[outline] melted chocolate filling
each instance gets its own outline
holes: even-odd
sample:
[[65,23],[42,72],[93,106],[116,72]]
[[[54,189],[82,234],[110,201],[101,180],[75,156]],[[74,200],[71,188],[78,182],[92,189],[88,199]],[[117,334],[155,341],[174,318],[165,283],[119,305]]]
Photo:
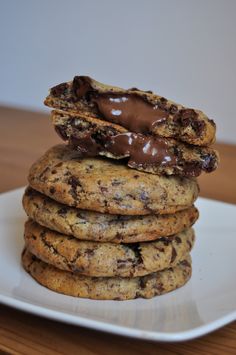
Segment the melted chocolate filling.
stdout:
[[166,121],[168,117],[168,113],[166,111],[159,109],[157,105],[152,105],[143,100],[142,98],[134,94],[99,94],[92,98],[92,101],[96,103],[98,107],[99,112],[109,121],[120,125],[126,128],[130,131],[137,133],[143,133],[152,131],[153,127]]
[[72,90],[74,96],[78,99],[84,98],[90,102],[94,102],[98,110],[106,120],[118,124],[135,133],[147,133],[151,132],[154,126],[163,123],[167,120],[169,114],[165,109],[165,107],[167,100],[162,98],[159,105],[153,105],[149,103],[142,97],[134,93],[115,93],[109,92],[103,93],[99,93],[94,89],[92,87],[90,78],[86,76],[76,76],[73,81]]
[[105,145],[106,150],[113,154],[117,156],[130,156],[130,164],[146,165],[149,164],[168,165],[166,166],[175,165],[177,161],[176,157],[171,151],[166,141],[161,138],[147,137],[141,134],[139,134],[128,132],[129,133],[124,133],[111,137]]
[[168,139],[157,137],[143,135],[130,132],[125,133],[107,132],[104,128],[103,132],[95,130],[80,132],[75,130],[73,134],[66,134],[66,127],[59,126],[57,131],[65,140],[69,140],[69,143],[80,157],[91,157],[98,156],[100,152],[104,151],[109,152],[120,158],[129,158],[129,165],[133,167],[140,166],[146,167],[149,166],[160,166],[173,167],[182,166],[184,176],[195,177],[199,175],[202,170],[209,172],[213,171],[216,167],[217,159],[214,153],[204,154],[201,157],[202,161],[197,161],[183,162],[181,154],[177,148],[168,146]]
[[147,137],[141,134],[138,134],[129,132],[127,133],[123,133],[107,137],[97,136],[90,133],[87,134],[82,137],[78,137],[72,136],[70,139],[70,143],[84,156],[95,156],[104,150],[113,154],[118,157],[129,157],[129,163],[132,165],[149,165],[154,164],[170,166],[177,164],[177,158],[175,154],[171,152],[171,150],[165,140],[161,138]]
[[162,138],[142,135],[141,133],[147,133],[151,131],[155,125],[161,124],[167,120],[168,116],[168,112],[164,108],[167,102],[164,98],[160,103],[160,107],[151,104],[147,102],[141,97],[134,93],[126,93],[128,94],[107,92],[108,93],[99,93],[91,87],[91,78],[84,76],[76,76],[73,81],[73,93],[75,97],[79,99],[84,98],[89,101],[95,103],[99,111],[106,120],[120,125],[128,129],[130,132],[120,134],[96,137],[93,137],[93,134],[87,134],[81,137],[71,136],[70,143],[74,146],[84,155],[90,156],[94,156],[104,149],[116,156],[130,157],[129,164],[144,165],[152,164],[165,165],[173,165],[177,163],[177,158],[171,151],[166,141]]

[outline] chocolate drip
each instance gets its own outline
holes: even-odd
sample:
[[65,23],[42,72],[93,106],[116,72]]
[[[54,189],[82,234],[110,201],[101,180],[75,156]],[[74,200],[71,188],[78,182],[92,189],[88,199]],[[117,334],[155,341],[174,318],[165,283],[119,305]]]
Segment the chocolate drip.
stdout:
[[147,137],[141,134],[138,134],[129,132],[127,133],[119,134],[110,138],[110,140],[105,146],[108,151],[113,154],[117,156],[130,156],[130,164],[139,164],[143,165],[148,164],[167,165],[168,166],[174,165],[178,162],[176,156],[172,153],[170,148],[165,140],[161,138]]
[[79,152],[81,156],[92,157],[97,156],[101,150],[101,145],[97,143],[90,133],[89,133],[81,137],[77,137],[72,135],[70,138],[70,144]]
[[70,142],[83,156],[94,156],[98,155],[100,151],[104,150],[113,154],[118,157],[129,157],[130,164],[141,165],[148,165],[153,164],[169,166],[177,164],[177,158],[171,151],[166,141],[161,138],[147,137],[139,134],[128,132],[105,138],[102,139],[101,137],[97,139],[92,137],[92,134],[88,134],[83,137],[71,137]]
[[162,110],[156,105],[152,105],[144,100],[144,99],[134,94],[97,94],[91,100],[96,103],[100,112],[104,117],[108,121],[118,124],[126,128],[130,131],[137,133],[143,133],[152,131],[154,126],[165,122],[168,117],[168,112]]
[[76,98],[81,98],[86,97],[89,91],[92,91],[91,80],[88,76],[75,76],[73,80],[72,89],[73,87],[73,92]]

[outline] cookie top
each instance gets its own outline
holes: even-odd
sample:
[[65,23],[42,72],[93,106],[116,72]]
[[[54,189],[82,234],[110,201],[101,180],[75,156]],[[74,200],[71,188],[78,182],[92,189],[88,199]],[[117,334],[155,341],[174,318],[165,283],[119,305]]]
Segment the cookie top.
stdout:
[[141,133],[130,132],[126,129],[118,125],[95,118],[91,118],[81,114],[70,113],[54,110],[52,113],[52,121],[59,136],[69,143],[73,149],[77,150],[82,157],[91,157],[100,155],[115,159],[122,159],[122,162],[132,168],[143,171],[155,174],[177,175],[181,176],[194,177],[198,176],[203,172],[212,172],[217,168],[219,159],[216,151],[208,147],[195,146],[183,143],[174,139],[159,137],[152,135],[145,135]]
[[182,261],[174,267],[155,273],[140,277],[129,278],[113,277],[92,277],[84,276],[58,269],[40,260],[32,254],[26,248],[22,254],[22,264],[25,269],[37,282],[50,289],[57,292],[72,296],[85,298],[111,300],[123,300],[134,299],[140,297],[145,298],[149,298],[169,292],[182,286],[188,281],[191,276],[191,259],[189,255]]
[[165,214],[174,213],[192,206],[198,194],[199,189],[195,179],[175,177],[169,177],[143,173],[129,168],[117,162],[110,160],[89,158],[83,159],[79,158],[77,153],[65,145],[57,145],[48,150],[40,159],[33,164],[30,170],[28,179],[31,187],[61,203],[78,208],[113,214],[130,215]]
[[120,88],[103,84],[87,76],[75,76],[73,80],[69,82],[60,84],[52,88],[44,103],[48,106],[66,111],[77,112],[86,116],[118,124],[130,132],[156,135],[163,137],[173,138],[190,144],[206,146],[214,142],[216,129],[214,121],[208,118],[201,110],[190,109],[149,91],[144,91],[133,88],[127,90]]
[[154,240],[163,237],[175,234],[189,227],[194,224],[198,217],[198,210],[193,206],[187,209],[174,213],[176,214],[162,215],[128,216],[105,214],[97,212],[82,210],[59,203],[29,187],[28,186],[23,197],[23,205],[26,212],[29,217],[40,224],[51,229],[67,235],[72,235],[77,238],[83,240],[87,240],[117,243],[130,243],[142,241]]
[[117,244],[106,242],[102,243],[89,241],[82,241],[72,237],[64,235],[41,226],[30,219],[25,225],[25,231],[24,236],[27,249],[40,259],[60,269],[77,273],[89,276],[102,277],[112,277],[116,276],[125,277],[131,277],[142,276],[174,266],[186,256],[190,251],[194,242],[194,233],[192,228],[170,237],[162,238],[153,242],[125,244]]

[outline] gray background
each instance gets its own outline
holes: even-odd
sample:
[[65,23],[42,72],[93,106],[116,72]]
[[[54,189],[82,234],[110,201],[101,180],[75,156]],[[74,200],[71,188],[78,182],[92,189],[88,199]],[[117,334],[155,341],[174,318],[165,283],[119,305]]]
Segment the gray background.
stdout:
[[49,87],[61,82],[72,79],[75,74],[89,75],[100,81],[124,87],[136,86],[145,90],[149,89],[185,105],[201,109],[209,116],[215,120],[218,126],[218,140],[236,143],[236,23],[236,1],[232,0],[148,0],[144,1],[138,0],[87,0],[81,1],[43,0],[39,1],[33,0],[0,0],[0,104],[9,105],[45,110],[42,103]]

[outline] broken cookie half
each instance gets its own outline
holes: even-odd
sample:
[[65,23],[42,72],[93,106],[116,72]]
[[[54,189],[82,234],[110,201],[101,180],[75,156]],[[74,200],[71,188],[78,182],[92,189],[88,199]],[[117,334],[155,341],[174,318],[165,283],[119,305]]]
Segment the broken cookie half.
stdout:
[[101,155],[115,159],[123,159],[129,167],[151,173],[184,176],[198,176],[202,171],[210,172],[216,169],[218,165],[218,153],[208,146],[215,141],[215,124],[201,111],[187,108],[150,92],[142,91],[135,88],[126,90],[119,88],[102,84],[86,76],[76,76],[71,82],[59,84],[51,89],[49,96],[45,99],[45,104],[56,109],[52,113],[52,120],[58,134],[83,156],[96,156]]

